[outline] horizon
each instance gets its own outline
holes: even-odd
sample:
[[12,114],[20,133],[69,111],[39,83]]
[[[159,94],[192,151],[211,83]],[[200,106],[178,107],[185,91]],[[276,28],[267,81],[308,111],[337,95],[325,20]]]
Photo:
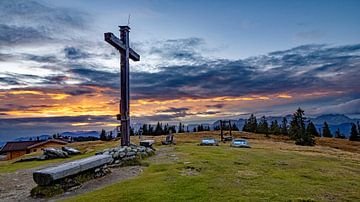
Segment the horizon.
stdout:
[[251,114],[258,116],[285,116],[293,113],[299,107],[305,110],[306,117],[315,117],[327,114],[343,114],[351,118],[360,118],[360,14],[357,10],[360,6],[360,1],[282,1],[218,1],[125,1],[121,3],[96,1],[17,0],[13,1],[0,0],[0,140],[25,134],[51,134],[57,131],[72,131],[109,129],[117,126],[116,115],[119,109],[119,53],[103,41],[103,33],[111,31],[118,36],[117,25],[126,25],[130,14],[130,40],[132,48],[141,55],[140,63],[130,62],[131,123],[205,123],[220,119],[247,118]]

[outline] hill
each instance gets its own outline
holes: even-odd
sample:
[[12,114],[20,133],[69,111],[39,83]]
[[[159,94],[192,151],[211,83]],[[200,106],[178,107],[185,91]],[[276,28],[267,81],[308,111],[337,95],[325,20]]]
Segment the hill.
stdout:
[[[145,137],[156,141],[157,154],[144,162],[148,167],[113,168],[114,174],[120,173],[116,181],[113,175],[90,181],[77,192],[67,193],[56,198],[71,201],[257,201],[261,200],[272,201],[295,201],[299,200],[330,201],[360,201],[360,193],[356,190],[360,185],[360,142],[353,142],[332,138],[316,138],[316,147],[304,147],[296,145],[285,136],[272,136],[268,138],[261,134],[234,132],[235,136],[248,139],[252,149],[239,149],[229,147],[229,143],[222,143],[217,147],[202,147],[197,145],[202,137],[207,136],[219,137],[219,131],[205,132],[176,134],[177,146],[161,146],[160,142],[165,136]],[[13,197],[21,201],[27,201],[30,189],[34,186],[31,170],[36,170],[36,166],[53,165],[67,160],[64,159],[56,159],[48,161],[24,162],[13,164],[9,162],[0,162],[0,185],[4,188],[0,195],[4,200]],[[92,142],[73,143],[68,145],[79,149],[84,153],[79,156],[72,157],[72,159],[84,158],[100,150],[118,145],[118,141],[96,141]],[[17,179],[21,176],[23,180],[19,182],[13,181],[2,181],[6,179]],[[132,137],[132,143],[138,143],[138,137]],[[21,193],[15,188],[19,186],[23,188]],[[14,193],[11,196],[5,193]]]

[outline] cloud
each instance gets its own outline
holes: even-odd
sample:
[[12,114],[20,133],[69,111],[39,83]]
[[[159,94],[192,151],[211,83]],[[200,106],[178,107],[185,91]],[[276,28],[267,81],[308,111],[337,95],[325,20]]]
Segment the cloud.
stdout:
[[36,43],[43,42],[52,38],[45,32],[31,27],[13,26],[9,26],[4,24],[0,24],[0,34],[1,32],[0,39],[0,46],[5,46],[22,44],[31,43]]
[[11,1],[0,1],[0,34],[1,32],[0,41],[0,46],[9,46],[34,43],[32,44],[44,43],[56,38],[69,38],[75,34],[74,30],[81,30],[88,22],[89,16],[85,13],[73,9],[59,8],[55,8],[49,5],[44,4],[37,1],[29,0],[13,0]]
[[89,57],[89,54],[77,48],[73,47],[67,47],[65,48],[64,49],[65,57],[68,59],[84,59]]
[[352,100],[351,100],[337,104],[330,105],[326,106],[319,107],[315,109],[312,113],[317,114],[331,114],[329,113],[338,114],[360,114],[360,107],[359,109],[360,103],[360,99],[354,99]]

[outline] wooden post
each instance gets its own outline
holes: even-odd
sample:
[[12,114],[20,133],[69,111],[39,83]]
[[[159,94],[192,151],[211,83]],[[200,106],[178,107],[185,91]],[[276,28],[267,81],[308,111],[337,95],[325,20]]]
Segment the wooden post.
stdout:
[[105,41],[106,41],[117,49],[120,53],[121,82],[120,85],[121,90],[120,101],[120,113],[117,117],[121,124],[121,146],[130,146],[130,109],[129,105],[130,101],[129,72],[129,58],[135,61],[140,61],[140,56],[136,52],[129,47],[129,36],[130,26],[120,26],[120,39],[119,39],[111,33],[104,33]]

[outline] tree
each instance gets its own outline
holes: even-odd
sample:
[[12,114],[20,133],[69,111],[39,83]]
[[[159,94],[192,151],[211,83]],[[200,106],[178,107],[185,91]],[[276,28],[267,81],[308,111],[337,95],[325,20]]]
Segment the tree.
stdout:
[[273,122],[272,120],[269,131],[271,134],[278,135],[280,134],[280,128],[278,124],[277,120],[274,120]]
[[290,123],[289,134],[290,138],[294,140],[295,140],[295,144],[300,145],[307,146],[311,146],[315,145],[315,143],[314,136],[310,133],[306,131],[305,126],[305,122],[306,118],[304,116],[304,112],[301,108],[297,108],[299,109],[293,114],[293,117]]
[[328,137],[332,138],[333,137],[330,130],[328,125],[326,121],[324,123],[323,130],[322,135],[323,133],[323,137]]
[[[239,130],[235,123],[233,123],[231,127],[232,131],[239,131]],[[210,127],[208,125],[208,131],[210,131]]]
[[266,135],[267,136],[268,136],[269,130],[268,124],[265,116],[264,116],[261,118],[256,130],[254,130],[258,133],[262,133]]
[[256,132],[257,126],[257,122],[256,118],[252,113],[248,120],[245,121],[245,124],[243,128],[243,131],[248,132]]
[[158,122],[155,128],[155,135],[162,135],[163,133],[162,123],[161,125],[160,122]]
[[107,140],[106,132],[103,128],[100,135],[100,140],[105,141]]
[[286,117],[283,117],[281,128],[280,132],[282,133],[280,134],[287,135],[288,135],[288,130],[287,121]]
[[142,135],[148,135],[149,134],[148,129],[148,125],[147,124],[143,124],[142,129],[141,127],[142,133]]
[[169,126],[169,132],[174,133],[176,133],[176,127],[174,126]]
[[353,123],[351,123],[351,131],[349,139],[351,141],[360,141],[360,137],[359,132],[357,129],[356,125]]
[[315,126],[312,122],[310,122],[307,127],[306,131],[312,135],[315,136],[319,136],[319,134]]
[[341,134],[340,130],[338,127],[337,130],[335,132],[335,138],[345,139],[346,138],[345,135]]
[[183,133],[184,131],[184,125],[180,122],[179,124],[178,133]]

